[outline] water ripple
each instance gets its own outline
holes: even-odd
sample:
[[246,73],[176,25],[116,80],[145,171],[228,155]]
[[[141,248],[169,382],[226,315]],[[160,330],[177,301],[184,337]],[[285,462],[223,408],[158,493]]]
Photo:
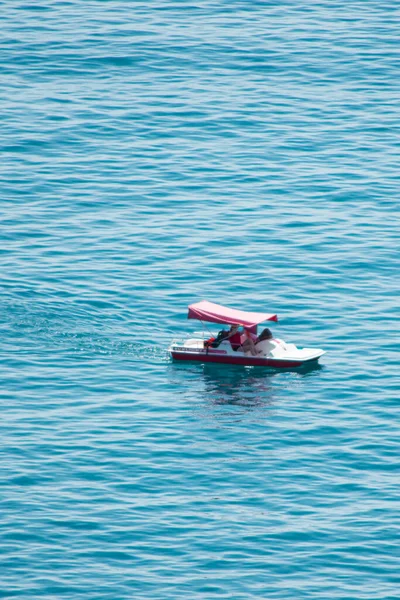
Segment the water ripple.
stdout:
[[[0,584],[2,597],[92,599],[333,598],[342,599],[398,598],[398,308],[398,16],[395,2],[265,2],[143,3],[50,0],[42,3],[0,1],[2,13],[2,115],[0,301],[2,388],[0,495]],[[328,350],[320,366],[295,372],[171,363],[166,350],[171,339],[192,330],[186,319],[186,304],[204,297],[244,309],[278,312],[280,320],[273,330],[287,341]]]

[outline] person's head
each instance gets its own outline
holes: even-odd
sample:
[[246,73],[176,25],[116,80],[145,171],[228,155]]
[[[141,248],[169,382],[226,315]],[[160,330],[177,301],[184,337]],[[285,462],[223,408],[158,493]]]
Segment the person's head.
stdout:
[[258,336],[258,341],[262,341],[265,340],[272,339],[273,336],[272,333],[269,328],[265,328],[261,333],[259,337]]
[[230,327],[230,333],[234,333],[238,331],[239,327],[240,326],[236,324],[232,324]]

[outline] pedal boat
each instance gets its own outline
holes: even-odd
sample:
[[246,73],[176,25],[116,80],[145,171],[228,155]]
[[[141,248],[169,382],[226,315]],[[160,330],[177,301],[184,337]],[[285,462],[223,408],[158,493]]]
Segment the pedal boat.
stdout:
[[[203,333],[195,332],[195,336],[183,341],[172,341],[168,351],[174,361],[199,361],[203,363],[222,363],[249,366],[263,366],[277,368],[294,368],[318,361],[326,352],[321,349],[313,348],[299,348],[295,345],[276,338],[269,339],[267,344],[263,343],[263,349],[254,357],[250,351],[244,352],[241,346],[235,350],[229,340],[224,340],[215,348],[204,343],[210,336]],[[226,325],[238,325],[244,328],[243,339],[247,338],[247,332],[257,335],[257,326],[266,321],[278,321],[277,315],[271,314],[248,312],[229,308],[207,301],[202,301],[188,306],[188,319],[194,319],[203,322],[208,322]]]

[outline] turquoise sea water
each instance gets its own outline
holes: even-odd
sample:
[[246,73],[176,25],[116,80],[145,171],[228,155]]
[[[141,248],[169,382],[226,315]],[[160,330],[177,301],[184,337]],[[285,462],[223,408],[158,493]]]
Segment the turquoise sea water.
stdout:
[[[0,597],[46,600],[205,599],[396,599],[400,597],[398,301],[399,229],[399,4],[391,1],[241,1],[221,2],[34,1],[0,1],[1,212],[0,280],[1,432],[0,461]],[[246,310],[277,312],[281,321],[271,327],[277,336],[300,345],[327,349],[319,368],[297,373],[212,365],[170,363],[166,350],[171,339],[199,327],[186,320],[186,306],[203,298]]]

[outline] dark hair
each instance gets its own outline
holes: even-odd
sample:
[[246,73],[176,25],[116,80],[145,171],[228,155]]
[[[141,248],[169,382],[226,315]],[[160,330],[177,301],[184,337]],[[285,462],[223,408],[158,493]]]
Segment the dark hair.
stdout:
[[258,338],[258,341],[261,341],[270,339],[273,337],[272,333],[269,328],[265,328],[261,333]]

